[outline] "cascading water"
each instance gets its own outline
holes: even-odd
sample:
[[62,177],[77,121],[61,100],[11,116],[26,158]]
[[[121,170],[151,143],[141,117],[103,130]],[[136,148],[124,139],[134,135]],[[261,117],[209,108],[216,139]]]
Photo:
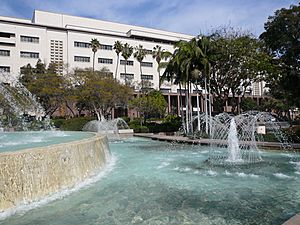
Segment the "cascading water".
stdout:
[[228,148],[227,146],[228,154],[228,159],[225,161],[232,163],[236,163],[243,162],[243,160],[240,155],[239,141],[238,139],[236,125],[234,118],[232,118],[230,124],[229,132],[228,137]]
[[16,80],[9,83],[0,82],[0,103],[1,107],[0,116],[0,121],[2,125],[3,130],[12,128],[15,130],[33,130],[48,129],[49,125],[48,121],[41,119],[44,118],[46,113],[40,103],[37,102],[35,98],[26,87]]

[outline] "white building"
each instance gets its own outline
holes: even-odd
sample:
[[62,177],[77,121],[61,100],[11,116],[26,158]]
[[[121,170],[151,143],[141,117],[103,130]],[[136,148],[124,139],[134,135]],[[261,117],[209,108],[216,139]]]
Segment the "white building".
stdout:
[[[115,72],[117,56],[113,48],[115,41],[120,41],[124,44],[127,43],[134,47],[140,45],[150,52],[156,45],[160,45],[164,49],[171,52],[174,50],[173,44],[180,40],[190,40],[193,36],[184,34],[118,23],[61,14],[35,10],[33,16],[32,20],[22,19],[0,16],[0,75],[12,76],[16,77],[19,76],[21,67],[30,63],[33,67],[39,58],[48,65],[51,62],[68,64],[70,69],[75,68],[83,68],[92,67],[93,61],[93,54],[90,47],[90,41],[94,38],[98,39],[101,44],[100,49],[96,52],[95,69],[108,68],[113,74]],[[142,64],[142,73],[143,79],[149,80],[155,89],[159,89],[159,79],[157,69],[157,64],[150,53],[145,58]],[[132,77],[132,83],[137,84],[141,82],[141,75],[138,61],[131,56],[127,64],[127,79]],[[171,107],[171,101],[177,104],[179,101],[177,86],[165,83],[160,87],[164,93],[168,93],[169,111]],[[124,82],[125,75],[124,66],[124,59],[120,55],[120,65],[116,78]],[[253,84],[252,91],[252,95],[257,97],[262,96],[263,87],[259,84]]]
[[[90,46],[90,42],[92,38],[98,39],[101,45],[100,49],[96,52],[95,69],[99,69],[104,67],[108,68],[111,72],[115,73],[117,56],[112,47],[117,40],[130,45],[134,47],[140,45],[150,52],[157,45],[168,51],[173,51],[173,45],[176,41],[183,40],[190,40],[194,36],[177,33],[148,28],[93,19],[54,13],[35,10],[32,20],[20,19],[0,16],[0,70],[8,73],[12,76],[19,76],[21,67],[29,63],[34,66],[39,58],[48,65],[51,62],[62,62],[69,65],[69,68],[83,68],[92,67],[93,55]],[[158,88],[159,81],[157,69],[157,63],[153,59],[151,54],[147,54],[142,65],[143,77],[153,83],[153,88]],[[139,83],[141,80],[141,76],[138,62],[131,56],[127,63],[127,78],[133,78],[132,83]],[[124,60],[120,56],[120,64],[117,78],[124,81]]]

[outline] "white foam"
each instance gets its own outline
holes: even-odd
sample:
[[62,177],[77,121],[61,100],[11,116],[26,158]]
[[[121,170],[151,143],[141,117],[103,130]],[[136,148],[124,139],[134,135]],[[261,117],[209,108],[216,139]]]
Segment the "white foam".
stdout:
[[235,173],[240,177],[247,177],[258,178],[259,176],[255,174],[252,174],[238,173],[239,172]]
[[281,153],[282,156],[285,156],[290,158],[294,157],[294,155],[290,153]]
[[0,212],[0,221],[4,219],[17,213],[23,213],[33,209],[44,205],[55,200],[60,199],[72,193],[90,186],[104,177],[110,172],[113,170],[116,164],[117,158],[113,155],[112,155],[105,166],[99,173],[75,185],[74,187],[70,188],[63,189],[58,192],[57,192],[37,201],[31,202],[24,202],[17,206],[9,209],[2,212]]
[[298,171],[294,172],[298,175],[300,175],[300,171]]
[[278,177],[276,178],[285,179],[290,179],[294,177],[290,176],[289,176],[282,173],[275,173],[274,176]]
[[259,176],[260,175],[252,174],[248,174],[241,172],[231,173],[226,170],[224,174],[227,176],[235,176],[235,175],[239,177],[245,177],[258,178]]
[[178,167],[176,167],[171,170],[182,172],[188,172],[192,170],[191,168],[187,167],[182,168]]
[[246,174],[242,172],[241,173],[237,172],[237,174],[236,172],[237,176],[242,177],[247,177],[247,174]]
[[208,170],[207,173],[209,176],[217,176],[218,173],[216,171]]
[[168,162],[162,162],[158,167],[157,165],[157,169],[160,169],[168,166],[169,165],[171,164]]
[[225,173],[225,175],[230,176],[233,174],[231,173],[226,170]]

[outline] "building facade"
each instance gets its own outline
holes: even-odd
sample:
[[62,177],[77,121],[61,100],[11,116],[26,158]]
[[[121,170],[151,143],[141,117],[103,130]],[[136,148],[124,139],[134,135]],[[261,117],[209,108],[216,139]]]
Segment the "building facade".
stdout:
[[[135,85],[141,83],[142,79],[150,82],[151,88],[157,89],[161,89],[169,103],[169,113],[175,107],[175,111],[179,112],[178,104],[178,86],[165,82],[159,88],[159,77],[157,69],[158,65],[150,53],[157,44],[167,51],[174,51],[173,44],[180,40],[190,40],[193,36],[184,34],[130,25],[74,16],[35,10],[33,16],[32,20],[22,19],[0,16],[0,80],[19,77],[21,67],[30,63],[33,67],[39,59],[46,64],[52,63],[67,64],[69,69],[93,67],[93,54],[90,47],[90,41],[94,38],[98,39],[101,45],[95,56],[95,70],[105,67],[111,71],[117,79],[124,83],[125,79],[131,79],[131,83]],[[115,74],[117,59],[113,46],[117,40],[124,44],[126,43],[134,47],[140,45],[149,52],[142,63],[142,73],[141,75],[139,62],[131,56],[127,62],[126,75],[124,67],[125,62],[121,55],[117,74]],[[261,83],[253,84],[252,91],[252,95],[257,98],[263,96],[263,87]],[[62,66],[58,71],[63,72]]]

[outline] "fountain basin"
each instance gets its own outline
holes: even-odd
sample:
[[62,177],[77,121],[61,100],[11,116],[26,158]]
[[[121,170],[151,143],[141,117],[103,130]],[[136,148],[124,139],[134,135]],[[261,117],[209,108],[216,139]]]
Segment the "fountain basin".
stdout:
[[[92,176],[97,174],[105,165],[110,155],[107,139],[106,137],[98,134],[91,134],[87,135],[83,133],[84,139],[81,140],[64,143],[45,146],[5,152],[0,153],[0,212],[17,207],[21,205],[41,200],[43,198],[65,189],[73,188],[77,184]],[[5,133],[7,142],[9,139],[9,133]],[[47,131],[44,133],[50,135]]]

